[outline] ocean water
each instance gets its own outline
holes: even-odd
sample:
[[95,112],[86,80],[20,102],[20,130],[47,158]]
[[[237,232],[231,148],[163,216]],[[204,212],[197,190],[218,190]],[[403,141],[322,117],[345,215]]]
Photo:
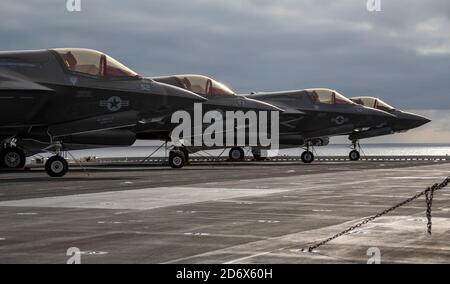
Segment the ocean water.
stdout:
[[[450,144],[361,144],[361,152],[369,156],[446,156],[450,154]],[[322,147],[314,147],[317,154],[324,156],[347,156],[350,150],[349,145],[339,144],[335,144]],[[303,150],[297,149],[291,149],[288,153],[296,153],[300,154]]]
[[[365,155],[372,156],[445,156],[450,155],[450,144],[362,144],[362,151]],[[76,158],[90,157],[105,158],[112,158],[119,157],[123,158],[130,157],[147,157],[156,150],[159,146],[133,146],[129,147],[104,148],[74,151],[70,153]],[[347,156],[351,149],[348,145],[340,144],[331,144],[326,146],[313,148],[318,156]],[[281,150],[277,153],[274,151],[269,151],[269,156],[300,156],[303,151],[301,148],[296,148],[292,149],[285,149]],[[191,155],[203,157],[216,156],[220,155],[223,150],[211,150],[209,151],[202,151]],[[151,157],[164,157],[169,150],[165,151],[164,146]],[[224,151],[222,156],[228,156],[228,151]],[[251,151],[247,149],[246,153],[251,156]],[[49,156],[46,154],[43,156]]]

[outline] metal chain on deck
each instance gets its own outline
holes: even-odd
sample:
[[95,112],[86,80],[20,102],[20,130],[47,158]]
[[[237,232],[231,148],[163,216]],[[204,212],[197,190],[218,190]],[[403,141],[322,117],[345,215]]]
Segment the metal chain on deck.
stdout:
[[328,243],[333,240],[354,230],[364,225],[405,205],[425,195],[427,208],[426,212],[426,216],[428,221],[427,226],[428,232],[431,236],[432,222],[431,210],[434,194],[434,192],[441,189],[447,187],[450,182],[450,177],[447,177],[444,181],[437,185],[437,183],[423,191],[404,201],[399,203],[394,206],[383,211],[375,215],[369,217],[345,230],[338,233],[328,238],[313,245],[309,246],[307,251],[311,252],[319,247]]
[[427,208],[426,212],[427,220],[427,231],[430,236],[432,232],[432,215],[431,217],[432,204],[435,190],[439,189],[441,188],[434,188],[436,189],[430,188],[428,188],[425,192],[425,196]]

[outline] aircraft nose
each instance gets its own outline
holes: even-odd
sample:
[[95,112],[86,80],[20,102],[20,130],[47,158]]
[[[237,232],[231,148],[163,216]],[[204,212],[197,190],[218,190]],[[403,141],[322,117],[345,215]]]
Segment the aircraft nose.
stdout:
[[431,120],[427,118],[420,115],[415,114],[411,113],[403,112],[396,117],[398,117],[397,128],[400,128],[400,130],[406,130],[416,128],[428,123],[432,121]]
[[431,120],[425,117],[419,115],[415,115],[415,118],[413,124],[414,122],[415,127],[419,127],[428,123],[432,121]]
[[356,116],[354,121],[354,125],[358,128],[371,127],[389,123],[396,117],[387,112],[372,108],[363,106],[361,105],[357,105],[354,112],[353,112]]

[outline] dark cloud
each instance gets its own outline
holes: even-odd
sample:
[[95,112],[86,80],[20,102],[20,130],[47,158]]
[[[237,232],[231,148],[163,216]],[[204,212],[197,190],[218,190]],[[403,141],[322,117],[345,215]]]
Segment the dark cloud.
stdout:
[[450,19],[450,2],[446,0],[420,1],[402,0],[394,1],[382,0],[382,12],[371,13],[366,10],[366,0],[333,1],[329,0],[283,1],[249,0],[245,1],[207,0],[178,1],[172,0],[138,1],[82,0],[82,12],[66,12],[64,0],[26,1],[3,0],[0,12],[0,50],[77,46],[102,50],[144,75],[157,75],[179,73],[200,73],[212,76],[229,84],[239,92],[306,88],[311,87],[328,87],[337,89],[347,96],[362,95],[379,96],[391,104],[406,109],[450,109]]

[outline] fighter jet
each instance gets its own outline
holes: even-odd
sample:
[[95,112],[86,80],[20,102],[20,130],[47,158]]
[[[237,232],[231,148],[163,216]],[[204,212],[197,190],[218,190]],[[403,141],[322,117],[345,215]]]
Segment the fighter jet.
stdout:
[[36,153],[36,149],[24,149],[25,145],[31,144],[35,147],[44,148],[54,154],[45,164],[46,172],[53,177],[62,177],[68,172],[68,164],[63,155],[71,144],[78,145],[82,148],[106,145],[125,146],[133,144],[136,139],[135,133],[129,130],[138,125],[163,117],[177,110],[193,108],[193,103],[207,101],[202,97],[184,89],[157,82],[148,78],[144,78],[106,54],[94,50],[75,48],[59,48],[47,50],[19,51],[0,52],[0,167],[9,168],[22,168],[25,164],[26,156]]
[[[351,133],[356,129],[378,125],[385,123],[394,116],[384,111],[366,107],[356,104],[334,90],[317,88],[313,89],[266,93],[260,93],[238,96],[228,87],[208,77],[197,75],[177,75],[152,79],[186,89],[208,98],[208,102],[202,104],[210,105],[213,110],[216,104],[223,102],[222,106],[229,103],[226,98],[233,98],[239,102],[244,102],[250,98],[253,102],[264,103],[271,108],[277,108],[280,112],[280,148],[289,148],[302,146],[306,148],[301,157],[304,163],[311,163],[315,158],[309,147],[315,145],[326,145],[329,141],[328,136],[341,135]],[[242,145],[235,145],[229,152],[230,160],[242,160],[245,154]],[[257,159],[261,159],[261,147],[252,147],[253,156]],[[249,109],[256,108],[261,106],[252,105]],[[243,109],[241,105],[236,106]]]
[[349,140],[352,141],[353,151],[350,152],[349,159],[355,161],[360,159],[360,154],[357,148],[359,145],[359,140],[362,139],[369,138],[391,134],[403,132],[419,127],[431,121],[431,120],[422,116],[415,114],[402,111],[395,108],[378,98],[362,96],[363,97],[353,97],[349,99],[357,104],[386,112],[391,114],[395,117],[387,121],[387,123],[359,129],[355,129],[349,136]]
[[[209,111],[216,111],[224,115],[228,111],[241,111],[245,113],[248,111],[254,111],[258,114],[261,111],[281,111],[281,109],[269,103],[238,95],[226,85],[206,76],[200,75],[186,74],[184,75],[175,75],[150,78],[153,80],[162,83],[168,84],[190,91],[208,99],[207,101],[202,103],[202,113],[206,113]],[[166,118],[146,124],[138,125],[132,130],[137,133],[137,138],[144,140],[170,140],[169,136],[175,125],[170,123],[170,116]],[[201,146],[186,146],[176,147],[169,153],[169,165],[174,168],[181,168],[189,158],[189,153],[193,153],[206,149],[221,148],[219,147],[208,147],[203,145]],[[245,152],[239,147],[234,147],[230,155],[235,155],[243,156]],[[194,145],[195,136],[191,137],[190,145]],[[208,128],[208,124],[202,124],[202,129]],[[194,117],[192,111],[190,116]],[[235,145],[238,146],[246,146],[244,145]]]
[[[305,150],[300,157],[304,163],[310,163],[314,161],[314,154],[309,148],[314,145],[324,145],[329,140],[325,137],[342,135],[354,132],[355,129],[363,129],[369,127],[385,125],[396,116],[383,110],[363,106],[355,103],[339,93],[335,90],[320,88],[300,90],[293,91],[251,94],[248,97],[275,105],[283,110],[280,117],[280,148],[291,148],[300,146],[304,146]],[[255,158],[258,158],[260,150],[256,147],[252,149]]]

